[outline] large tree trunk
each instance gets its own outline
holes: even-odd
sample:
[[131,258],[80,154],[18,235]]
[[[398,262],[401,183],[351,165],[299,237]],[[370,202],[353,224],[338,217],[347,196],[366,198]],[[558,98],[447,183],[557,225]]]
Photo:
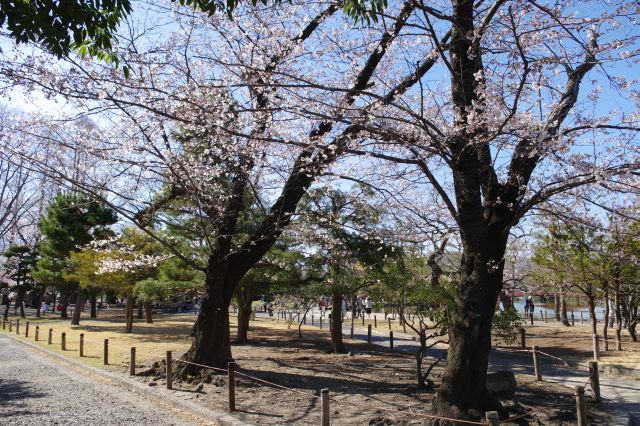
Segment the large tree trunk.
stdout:
[[60,313],[61,317],[61,319],[68,319],[68,307],[70,295],[68,291],[63,292],[65,293],[61,293],[60,297],[61,301],[62,308]]
[[20,317],[22,318],[26,318],[25,312],[24,309],[24,290],[19,290],[16,299],[16,306],[19,308],[20,312]]
[[236,291],[236,296],[238,303],[237,324],[236,343],[244,343],[248,342],[248,333],[251,315],[251,311],[253,298],[253,292],[246,285],[239,285]]
[[150,323],[149,324],[153,323],[153,303],[150,301],[149,301],[145,303],[146,321],[146,323]]
[[588,304],[592,329],[592,334],[597,334],[597,320],[595,312],[595,297],[591,296],[588,296]]
[[[231,271],[227,262],[216,262],[212,254],[205,275],[205,292],[199,313],[194,326],[194,336],[191,347],[183,356],[183,360],[199,364],[220,368],[227,368],[229,360],[232,359],[229,324],[229,308],[233,293],[237,287],[242,276],[237,274],[237,271]],[[196,366],[184,363],[181,367],[181,375],[195,372],[200,369]]]
[[[461,272],[461,280],[457,290],[457,302],[449,332],[449,349],[441,386],[437,393],[434,404],[434,412],[439,415],[465,419],[481,417],[485,411],[499,407],[499,402],[488,393],[486,386],[486,377],[489,353],[491,348],[491,327],[497,301],[502,286],[503,256],[506,245],[506,237],[501,237],[503,241],[481,242],[473,245],[463,241],[464,247]],[[496,244],[497,246],[484,251],[493,251],[495,255],[488,257],[480,252],[480,244]],[[492,262],[491,258],[498,259]]]
[[562,320],[561,311],[561,306],[560,297],[558,292],[554,292],[554,306],[555,320],[559,322],[563,321]]
[[609,297],[608,290],[605,289],[604,299],[605,307],[603,326],[603,340],[604,346],[602,350],[607,351],[609,350],[608,343],[608,335],[609,319],[609,315],[613,315],[609,308]]
[[133,295],[130,290],[127,294],[126,306],[125,311],[125,320],[126,324],[125,329],[125,333],[132,333],[133,325],[133,308],[134,300]]
[[560,296],[561,312],[561,316],[562,324],[566,326],[570,326],[571,325],[568,319],[567,312],[567,307],[566,296],[564,292],[562,292]]
[[332,300],[331,323],[331,349],[333,353],[345,353],[345,349],[343,341],[342,330],[342,319],[343,315],[342,310],[342,302],[343,296],[342,291],[336,289],[332,289]]
[[77,293],[76,294],[76,307],[73,311],[73,316],[71,319],[71,325],[80,325],[80,315],[82,312],[82,305],[84,305],[84,291],[81,290],[83,289],[78,289]]
[[91,296],[91,299],[90,304],[91,302],[90,318],[94,319],[97,318],[97,296],[94,292]]

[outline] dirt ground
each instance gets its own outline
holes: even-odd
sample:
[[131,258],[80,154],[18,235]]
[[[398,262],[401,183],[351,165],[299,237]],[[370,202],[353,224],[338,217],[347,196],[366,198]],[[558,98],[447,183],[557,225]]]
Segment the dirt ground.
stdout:
[[[547,323],[540,321],[535,321],[534,326],[526,324],[526,345],[530,347],[537,344],[542,352],[543,351],[571,362],[578,362],[585,363],[593,358],[593,342],[591,325],[585,321],[583,325],[578,322],[572,327],[564,326],[555,320],[549,319]],[[600,364],[613,364],[635,369],[640,369],[640,342],[632,342],[625,328],[622,331],[622,351],[616,351],[615,329],[608,328],[608,351],[604,351],[603,332],[603,323],[599,321],[598,326],[600,357]],[[504,343],[494,342],[500,346]]]
[[[349,354],[335,355],[328,353],[329,331],[303,326],[304,338],[298,338],[296,327],[288,329],[284,323],[260,318],[251,323],[250,344],[233,346],[233,354],[238,364],[237,415],[252,424],[318,424],[320,414],[319,389],[330,389],[332,423],[342,425],[389,425],[429,424],[431,401],[437,389],[420,393],[415,390],[415,357],[357,341],[346,340]],[[124,374],[128,371],[129,347],[136,346],[138,353],[137,371],[142,372],[156,363],[161,363],[166,350],[173,350],[176,358],[188,348],[190,330],[195,317],[191,315],[177,315],[156,318],[154,324],[135,322],[133,334],[124,334],[123,318],[116,312],[101,312],[99,320],[83,319],[81,326],[69,326],[68,322],[49,317],[43,320],[32,320],[29,339],[33,341],[34,325],[40,324],[40,345],[102,368],[102,343],[104,338],[110,338],[110,364],[107,368],[118,370]],[[547,383],[535,383],[530,376],[516,376],[519,388],[514,398],[502,401],[507,416],[512,417],[536,410],[531,414],[510,424],[575,424],[575,400],[571,389]],[[192,400],[207,407],[224,411],[228,408],[226,376],[208,376],[173,384],[177,397]],[[565,330],[556,331],[549,325],[527,329],[528,342],[548,348],[555,341],[559,345],[567,340],[554,335]],[[588,411],[593,424],[608,424],[610,419],[605,407],[589,406]],[[159,386],[165,385],[163,376],[139,376],[137,380]],[[78,359],[79,333],[85,333],[85,357]],[[54,345],[47,345],[45,330],[54,328]],[[60,334],[67,332],[67,350],[62,351],[59,346]],[[431,374],[436,383],[442,372],[442,367],[437,367]],[[272,385],[243,376],[243,374],[268,382]],[[562,354],[572,347],[560,346]],[[232,318],[232,336],[236,333]],[[20,331],[24,338],[24,320]]]

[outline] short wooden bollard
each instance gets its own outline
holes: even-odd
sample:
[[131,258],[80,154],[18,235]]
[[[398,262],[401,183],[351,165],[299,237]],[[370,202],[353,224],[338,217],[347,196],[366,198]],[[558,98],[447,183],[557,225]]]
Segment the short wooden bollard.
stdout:
[[384,315],[385,321],[387,319],[387,315],[388,315],[386,311],[385,310]]
[[599,378],[598,361],[589,361],[590,384],[591,383],[592,396],[595,402],[601,402],[600,385]]
[[520,328],[520,339],[521,349],[525,349],[526,347],[526,337],[525,330],[524,328]]
[[50,345],[52,344],[53,330],[54,329],[50,328],[48,334],[48,345]]
[[594,361],[598,361],[599,359],[599,341],[597,333],[592,335],[593,341],[593,355]]
[[534,370],[535,376],[537,381],[542,381],[541,365],[540,364],[539,351],[538,353],[539,347],[537,346],[533,346],[532,349],[533,356]]
[[311,318],[311,326],[314,326],[314,316],[312,313]]
[[367,341],[370,345],[372,341],[372,325],[370,324],[368,324],[368,330]]
[[172,389],[172,352],[170,351],[166,351],[166,385],[167,389]]
[[388,327],[390,331],[392,328],[391,323],[391,319],[389,316],[388,321]]
[[329,389],[321,389],[321,426],[330,426],[330,419],[329,396]]
[[108,339],[104,339],[103,350],[103,363],[104,365],[108,365],[109,363],[108,355],[109,349],[109,344]]
[[2,327],[4,331],[6,328],[6,322],[3,318],[2,323]]
[[84,333],[81,333],[80,335],[79,348],[79,356],[82,357],[84,356]]
[[129,372],[130,376],[134,376],[136,371],[136,347],[131,347],[130,350],[130,365]]
[[61,350],[66,350],[66,334],[67,333],[63,332],[61,334]]
[[16,320],[16,334],[19,334],[19,327],[20,321],[18,320]]
[[531,315],[529,315],[530,319],[530,323],[532,327],[534,324],[534,316],[532,313]]
[[322,321],[322,317],[320,317],[319,321],[320,325],[320,329],[324,328],[323,327]]
[[584,387],[582,386],[576,385],[575,390],[576,401],[577,417],[577,426],[586,426],[587,424],[586,408]]
[[389,333],[389,337],[390,349],[393,350],[394,348],[394,344],[393,331],[390,331]]
[[499,415],[497,411],[489,411],[485,413],[486,424],[490,425],[491,426],[496,426],[500,424]]
[[13,331],[12,330],[12,321],[9,321],[9,332]]
[[229,410],[233,412],[236,410],[235,403],[235,389],[236,385],[235,374],[236,362],[232,361],[228,363],[228,394]]
[[575,326],[575,320],[574,313],[572,310],[571,315],[571,325],[574,326]]
[[549,321],[548,320],[547,312],[548,311],[544,310],[544,321],[545,323]]
[[374,315],[374,327],[377,328],[377,318],[375,314]]
[[35,341],[39,341],[39,326],[36,326],[35,329]]
[[30,325],[29,321],[26,322],[25,331],[25,337],[29,337],[29,325]]

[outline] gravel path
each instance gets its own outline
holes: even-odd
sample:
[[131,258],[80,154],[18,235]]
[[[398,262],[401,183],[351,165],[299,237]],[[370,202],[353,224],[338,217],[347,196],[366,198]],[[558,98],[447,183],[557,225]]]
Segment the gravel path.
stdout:
[[195,425],[193,418],[189,418],[176,411],[161,406],[136,394],[114,385],[92,373],[80,373],[72,366],[49,357],[45,354],[37,354],[28,348],[5,337],[0,335],[0,424],[23,425],[127,425]]

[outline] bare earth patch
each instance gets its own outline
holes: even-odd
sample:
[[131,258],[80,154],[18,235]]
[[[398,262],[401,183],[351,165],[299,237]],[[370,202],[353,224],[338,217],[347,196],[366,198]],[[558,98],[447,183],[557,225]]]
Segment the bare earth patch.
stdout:
[[[432,399],[437,389],[426,392],[416,392],[415,361],[413,356],[357,341],[346,340],[349,354],[337,355],[329,354],[329,331],[303,326],[304,338],[298,338],[296,328],[288,329],[283,322],[259,318],[251,323],[250,344],[233,346],[233,353],[238,366],[237,372],[236,415],[252,424],[318,424],[320,413],[319,390],[325,388],[331,389],[331,422],[341,425],[395,425],[428,424]],[[128,374],[129,347],[136,346],[138,353],[138,372],[145,370],[155,364],[161,372],[165,350],[172,350],[176,359],[187,349],[190,341],[189,333],[195,317],[191,315],[156,317],[154,324],[136,322],[133,334],[124,334],[123,320],[118,313],[102,312],[99,320],[84,319],[79,327],[70,327],[67,322],[51,318],[39,320],[41,345],[78,359],[79,332],[85,334],[85,356],[81,361],[101,367],[103,338],[110,338],[110,368]],[[534,382],[530,376],[516,376],[518,389],[514,398],[502,402],[508,416],[513,417],[535,411],[531,414],[510,424],[575,424],[575,401],[572,390],[558,385]],[[226,376],[207,375],[174,382],[175,397],[191,400],[206,407],[223,411],[228,410]],[[552,327],[536,327],[527,331],[529,341],[544,347],[556,340]],[[606,407],[593,405],[588,402],[588,413],[594,424],[610,424],[610,418]],[[139,376],[135,380],[160,386],[165,386],[163,374]],[[46,345],[46,330],[50,327],[55,329],[54,346]],[[62,330],[67,333],[67,351],[60,351],[59,334]],[[436,384],[443,370],[437,367],[433,374]],[[33,319],[29,340],[33,340]],[[232,316],[232,337],[235,332]],[[259,382],[242,374],[257,378]]]

